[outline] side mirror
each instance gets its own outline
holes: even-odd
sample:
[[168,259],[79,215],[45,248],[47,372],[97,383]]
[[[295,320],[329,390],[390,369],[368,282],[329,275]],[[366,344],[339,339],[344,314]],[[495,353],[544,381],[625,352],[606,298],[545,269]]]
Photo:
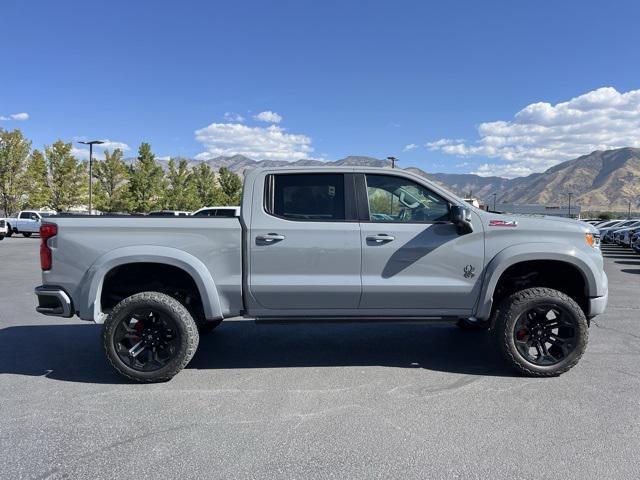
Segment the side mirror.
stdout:
[[458,205],[453,205],[450,211],[452,224],[456,225],[459,234],[467,234],[473,232],[473,227],[471,221],[471,212],[468,208]]

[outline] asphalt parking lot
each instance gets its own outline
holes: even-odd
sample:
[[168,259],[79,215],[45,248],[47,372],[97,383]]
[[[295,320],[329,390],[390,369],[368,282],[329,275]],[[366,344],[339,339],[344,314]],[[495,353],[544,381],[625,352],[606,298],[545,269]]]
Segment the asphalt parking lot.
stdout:
[[225,322],[216,332],[202,337],[199,350],[190,365],[169,383],[150,385],[128,384],[110,369],[100,348],[98,327],[79,320],[40,316],[34,310],[33,287],[39,284],[38,239],[10,238],[0,242],[0,478],[35,478],[507,478],[640,478],[640,256],[616,247],[604,247],[610,284],[609,310],[591,325],[589,349],[578,366],[558,379],[530,379],[515,375],[503,365],[485,333],[461,331],[449,324],[377,324],[266,325],[249,322]]

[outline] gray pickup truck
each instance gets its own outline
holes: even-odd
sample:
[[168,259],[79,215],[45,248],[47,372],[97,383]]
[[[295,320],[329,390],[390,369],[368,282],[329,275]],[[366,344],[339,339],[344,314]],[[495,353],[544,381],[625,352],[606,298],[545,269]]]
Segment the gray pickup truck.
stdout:
[[107,358],[118,372],[140,382],[166,381],[178,373],[194,356],[201,332],[215,328],[224,318],[237,317],[296,321],[351,320],[453,320],[464,328],[489,329],[507,361],[522,373],[533,376],[555,376],[576,365],[587,345],[589,319],[604,311],[609,291],[596,229],[586,223],[565,219],[503,215],[478,210],[429,180],[398,169],[350,168],[282,168],[254,170],[246,176],[240,218],[204,217],[149,218],[131,217],[51,217],[41,226],[41,261],[43,285],[36,288],[39,313],[83,319],[103,324],[102,339]]

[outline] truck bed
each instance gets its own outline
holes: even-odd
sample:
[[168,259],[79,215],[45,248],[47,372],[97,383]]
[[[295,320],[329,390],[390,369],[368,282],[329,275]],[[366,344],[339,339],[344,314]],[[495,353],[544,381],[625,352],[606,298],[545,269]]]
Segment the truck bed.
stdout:
[[[73,308],[80,318],[100,322],[104,319],[105,314],[99,302],[102,279],[110,270],[125,262],[168,263],[183,269],[205,283],[212,280],[218,293],[218,310],[226,317],[239,314],[242,308],[242,228],[238,218],[194,217],[144,217],[128,216],[106,217],[86,216],[82,217],[50,217],[45,220],[58,226],[57,235],[48,241],[53,253],[52,269],[43,273],[44,284],[62,287],[73,300]],[[204,304],[211,299],[203,299]]]

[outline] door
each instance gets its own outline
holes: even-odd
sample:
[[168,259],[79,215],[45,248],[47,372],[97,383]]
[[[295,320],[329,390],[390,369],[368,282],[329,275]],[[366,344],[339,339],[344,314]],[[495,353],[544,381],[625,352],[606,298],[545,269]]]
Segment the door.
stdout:
[[[249,234],[250,264],[249,269],[249,286],[251,295],[261,308],[273,310],[300,310],[305,313],[342,309],[357,309],[361,292],[360,268],[361,263],[360,231],[356,212],[353,185],[353,175],[349,173],[279,173],[264,176],[264,198],[254,199]],[[255,188],[254,194],[263,192],[263,188]]]
[[358,178],[360,205],[365,204],[364,210],[368,210],[361,224],[363,290],[360,309],[419,309],[426,315],[464,314],[472,310],[479,294],[484,262],[484,238],[480,221],[474,214],[474,232],[460,235],[449,217],[450,202],[427,187],[407,177],[383,174],[367,174]]
[[20,213],[17,223],[17,229],[21,232],[38,232],[40,224],[40,218],[37,213],[33,212],[24,211]]

